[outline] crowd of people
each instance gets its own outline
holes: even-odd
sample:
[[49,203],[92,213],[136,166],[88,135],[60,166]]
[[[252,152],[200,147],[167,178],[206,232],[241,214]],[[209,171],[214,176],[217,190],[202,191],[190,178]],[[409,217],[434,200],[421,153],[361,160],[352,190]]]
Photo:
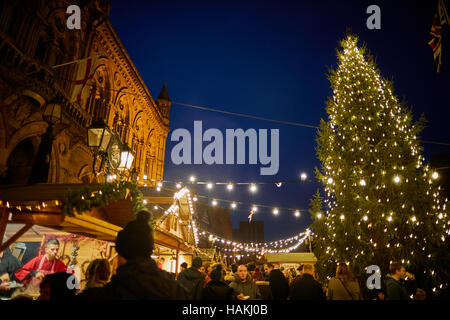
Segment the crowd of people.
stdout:
[[[258,265],[254,262],[243,264],[234,264],[229,267],[220,263],[204,263],[200,257],[193,258],[190,268],[185,262],[180,265],[180,272],[176,278],[162,269],[163,260],[154,261],[151,257],[153,250],[153,232],[149,225],[150,213],[143,211],[118,234],[116,241],[116,249],[119,255],[119,266],[112,278],[110,265],[106,259],[96,259],[89,264],[86,273],[86,282],[82,289],[70,284],[72,275],[63,263],[56,258],[59,247],[58,240],[50,239],[45,245],[45,253],[31,260],[23,266],[6,250],[0,258],[0,279],[4,282],[13,279],[23,284],[25,289],[17,289],[10,299],[33,299],[32,295],[37,291],[39,300],[65,300],[70,299],[93,300],[128,300],[132,299],[175,300],[365,300],[360,285],[347,263],[339,263],[334,276],[330,280],[326,288],[315,279],[314,265],[305,264],[296,269],[292,268],[287,269],[270,264]],[[408,274],[402,264],[394,262],[390,266],[390,273],[385,276],[383,288],[375,291],[376,295],[369,299],[382,300],[426,300],[426,293],[423,289],[415,288],[412,294],[403,283],[405,278],[414,279],[414,275]]]

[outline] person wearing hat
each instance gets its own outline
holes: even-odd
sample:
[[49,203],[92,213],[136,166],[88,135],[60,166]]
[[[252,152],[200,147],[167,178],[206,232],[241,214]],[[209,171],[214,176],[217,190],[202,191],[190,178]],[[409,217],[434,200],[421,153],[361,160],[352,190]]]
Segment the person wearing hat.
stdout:
[[[88,299],[97,300],[184,300],[188,298],[185,289],[176,281],[171,279],[168,273],[158,268],[157,264],[151,257],[154,247],[153,231],[149,223],[151,216],[150,212],[146,211],[141,211],[136,214],[136,219],[128,223],[125,228],[118,233],[116,240],[116,250],[124,263],[117,268],[117,272],[105,286],[96,292],[96,295],[90,295]],[[85,298],[81,292],[79,298]]]
[[210,277],[211,279],[203,290],[203,300],[233,300],[233,289],[228,286],[224,281],[225,272],[221,264],[217,264],[213,266],[213,267],[210,273]]
[[189,268],[182,271],[179,275],[177,279],[181,285],[185,288],[189,295],[189,299],[196,300],[202,300],[202,294],[203,286],[205,279],[205,275],[198,270],[202,267],[203,260],[199,257],[195,257],[192,262],[192,266]]

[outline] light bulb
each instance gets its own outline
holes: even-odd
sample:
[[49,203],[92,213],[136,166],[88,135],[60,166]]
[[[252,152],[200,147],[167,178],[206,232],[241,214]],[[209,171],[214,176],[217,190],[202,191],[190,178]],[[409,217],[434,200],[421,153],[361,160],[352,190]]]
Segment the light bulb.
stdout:
[[216,206],[217,205],[217,201],[215,200],[213,200],[212,203],[213,206]]
[[207,187],[208,189],[212,189],[213,188],[213,184],[211,183],[207,183]]
[[251,192],[256,192],[257,188],[255,184],[251,184],[250,189]]
[[361,187],[362,186],[366,186],[366,183],[364,179],[363,178],[360,182]]
[[278,215],[279,213],[279,211],[276,207],[273,211],[274,216],[275,215]]
[[297,209],[294,213],[295,217],[299,217],[300,215],[299,209],[298,211]]
[[327,182],[329,183],[327,184],[332,184],[333,183],[333,179],[331,178],[332,177],[328,178]]
[[306,173],[302,173],[301,176],[301,180],[304,181],[307,179],[307,174]]
[[438,172],[434,171],[432,175],[432,178],[435,180],[439,178],[439,176]]
[[233,188],[233,183],[232,185],[231,183],[227,185],[227,189],[230,190],[234,189]]
[[231,203],[231,208],[234,209],[237,207],[237,204],[234,202]]
[[394,181],[395,183],[399,183],[400,182],[400,178],[398,175],[394,177]]
[[252,209],[252,211],[256,212],[257,211],[257,207],[255,206],[253,206]]
[[193,176],[191,176],[189,180],[191,181],[189,182],[195,182],[196,178]]

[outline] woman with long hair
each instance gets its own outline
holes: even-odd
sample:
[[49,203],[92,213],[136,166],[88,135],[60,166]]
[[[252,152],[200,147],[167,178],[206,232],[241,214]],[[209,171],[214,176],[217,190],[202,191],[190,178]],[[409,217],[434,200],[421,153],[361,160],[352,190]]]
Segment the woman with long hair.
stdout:
[[328,286],[328,300],[363,300],[360,288],[357,280],[354,276],[350,268],[346,263],[341,262],[337,264],[336,272],[336,276],[331,279]]

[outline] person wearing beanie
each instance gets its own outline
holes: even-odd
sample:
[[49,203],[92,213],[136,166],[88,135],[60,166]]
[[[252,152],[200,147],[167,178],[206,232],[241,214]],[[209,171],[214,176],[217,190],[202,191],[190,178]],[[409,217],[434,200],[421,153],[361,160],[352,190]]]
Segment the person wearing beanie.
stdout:
[[192,262],[192,266],[189,268],[182,271],[178,276],[177,280],[186,290],[190,299],[195,300],[202,300],[202,291],[205,278],[205,275],[201,273],[198,269],[202,266],[202,259],[199,257],[195,257]]
[[217,264],[213,266],[213,267],[209,275],[211,279],[207,284],[203,290],[203,300],[233,300],[233,289],[231,288],[223,281],[225,273],[222,264]]
[[153,251],[154,245],[153,231],[150,225],[151,214],[147,211],[141,211],[136,214],[136,219],[128,223],[125,228],[118,233],[116,240],[116,250],[125,263],[117,268],[117,272],[105,286],[97,291],[95,296],[91,295],[88,298],[81,293],[77,296],[81,299],[106,300],[186,300],[188,297],[185,289],[176,281],[171,279],[168,273],[158,268],[157,263],[150,257]]

